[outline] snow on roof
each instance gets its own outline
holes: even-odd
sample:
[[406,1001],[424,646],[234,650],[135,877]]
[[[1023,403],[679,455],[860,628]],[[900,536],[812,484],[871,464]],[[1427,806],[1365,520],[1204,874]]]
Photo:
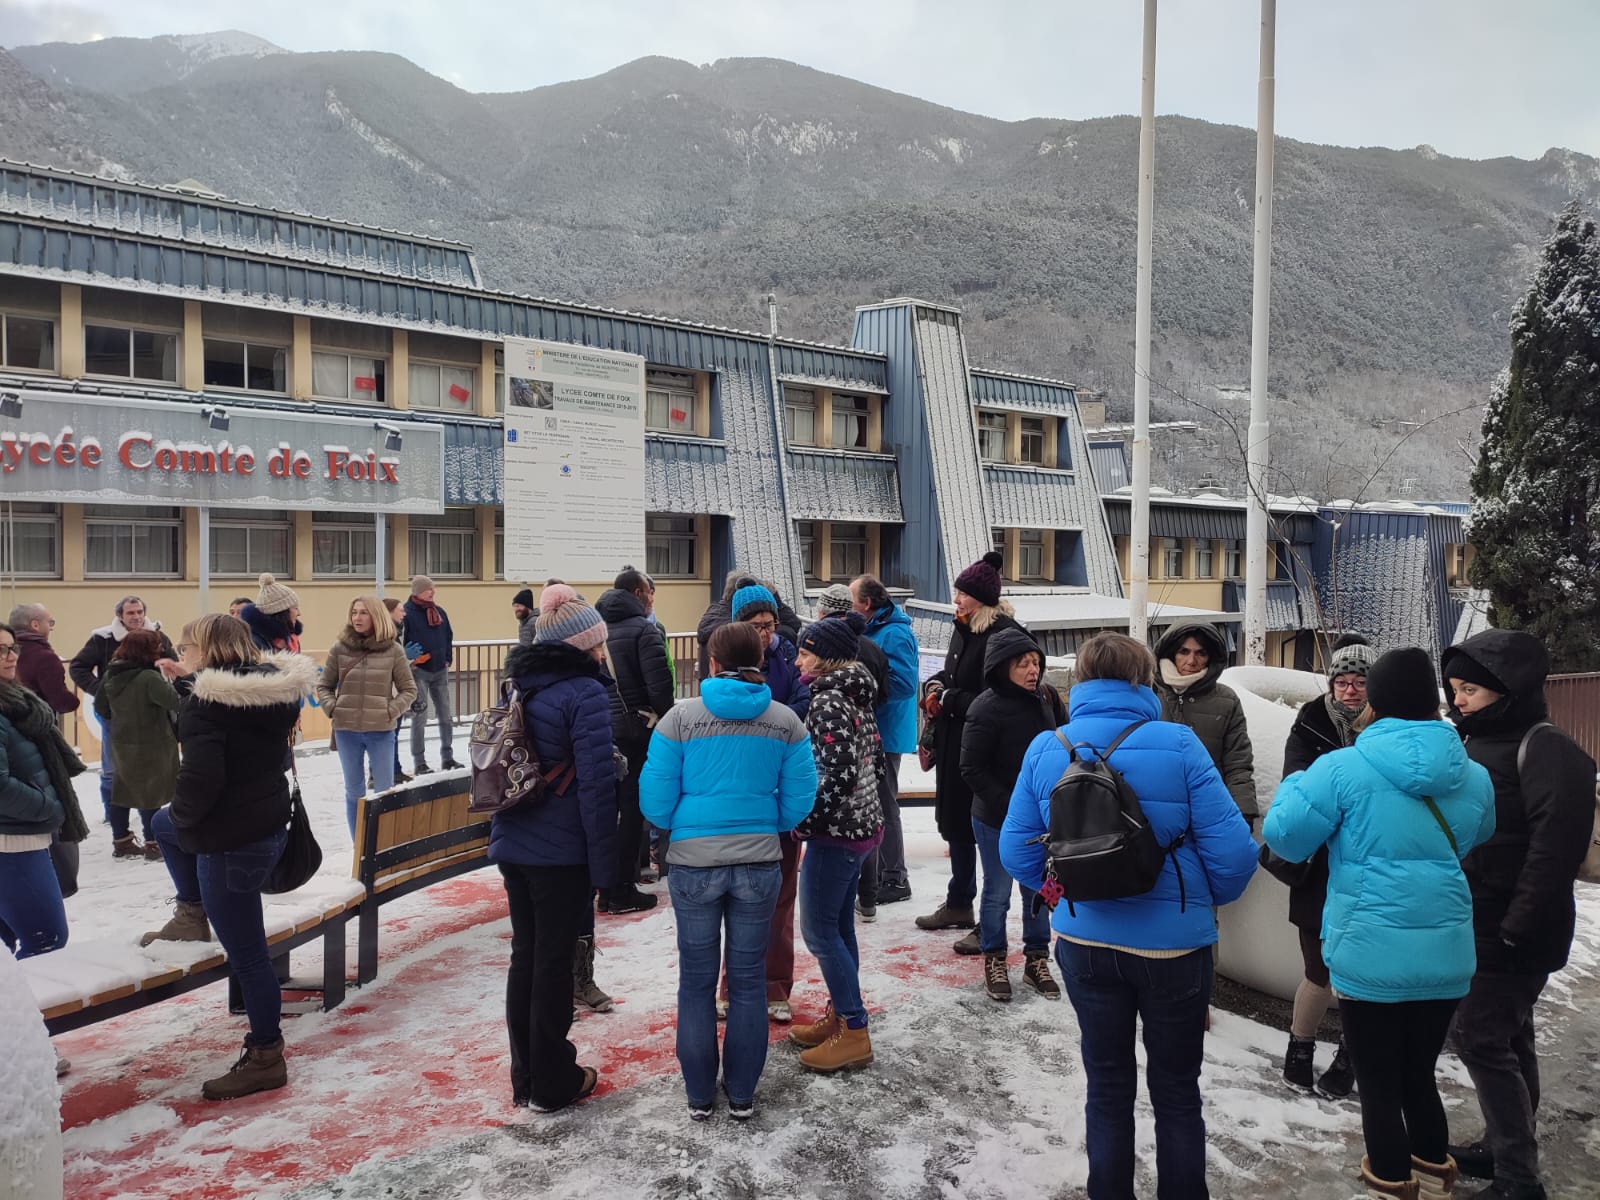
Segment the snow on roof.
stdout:
[[921,381],[922,401],[939,523],[947,563],[964,565],[974,562],[994,548],[971,408],[968,371],[958,314],[953,310],[917,303],[912,313],[912,333]]
[[[1124,628],[1129,624],[1130,611],[1128,599],[1093,592],[1034,589],[1021,590],[1008,588],[1001,595],[1013,608],[1019,621],[1031,629]],[[1148,619],[1155,624],[1167,625],[1190,621],[1224,624],[1239,622],[1241,614],[1148,602]],[[954,606],[913,599],[907,603],[908,612],[917,608],[930,613],[954,614]]]
[[784,451],[778,434],[776,413],[762,369],[729,366],[721,376],[723,421],[726,438],[726,467],[720,472],[729,495],[732,566],[774,583],[784,598],[796,598],[804,591],[791,543],[791,525],[786,513],[788,497],[774,498],[774,461],[781,461]]

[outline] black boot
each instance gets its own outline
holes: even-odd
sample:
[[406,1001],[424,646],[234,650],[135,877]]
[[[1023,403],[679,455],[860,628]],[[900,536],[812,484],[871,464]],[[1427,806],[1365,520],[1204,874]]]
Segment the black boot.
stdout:
[[658,903],[658,897],[652,894],[640,891],[634,884],[626,884],[608,890],[602,893],[602,904],[600,911],[613,915],[647,911],[655,908]]
[[1314,1081],[1314,1069],[1313,1060],[1315,1049],[1315,1040],[1311,1038],[1300,1038],[1291,1034],[1284,1061],[1283,1076],[1286,1082],[1295,1087],[1308,1091],[1312,1090]]
[[1347,1098],[1354,1089],[1355,1079],[1344,1039],[1341,1037],[1335,1056],[1329,1068],[1317,1080],[1317,1090],[1325,1096],[1336,1099]]

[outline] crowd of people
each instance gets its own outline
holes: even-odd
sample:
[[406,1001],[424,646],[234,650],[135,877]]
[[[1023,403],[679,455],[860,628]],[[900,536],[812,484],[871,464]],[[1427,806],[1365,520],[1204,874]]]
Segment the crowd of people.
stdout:
[[[1066,692],[1046,681],[1046,656],[1004,598],[995,554],[956,575],[954,630],[941,668],[924,681],[909,617],[874,576],[826,588],[806,624],[769,583],[735,570],[699,624],[699,695],[682,701],[649,575],[627,566],[592,605],[559,579],[512,599],[518,643],[505,660],[539,763],[562,768],[540,800],[495,813],[488,852],[505,882],[512,934],[506,1004],[513,1103],[553,1112],[590,1096],[599,1078],[569,1039],[576,1009],[612,1010],[594,974],[596,915],[648,911],[659,897],[639,886],[665,876],[678,944],[677,1050],[690,1117],[753,1116],[773,1023],[786,1025],[802,1068],[832,1074],[875,1061],[856,925],[911,897],[897,791],[902,757],[915,751],[934,772],[936,827],[949,848],[950,880],[920,929],[964,931],[953,952],[982,956],[985,995],[1011,1002],[1007,930],[1012,895],[1022,904],[1023,985],[1075,1010],[1086,1086],[1086,1147],[1092,1200],[1134,1195],[1135,1033],[1142,1024],[1161,1196],[1205,1196],[1206,1134],[1199,1083],[1213,984],[1218,908],[1238,899],[1259,866],[1283,881],[1303,960],[1281,1072],[1290,1087],[1359,1100],[1365,1149],[1359,1175],[1371,1197],[1451,1196],[1462,1174],[1489,1180],[1479,1196],[1540,1198],[1535,1003],[1575,936],[1574,882],[1590,841],[1596,765],[1544,710],[1545,650],[1526,633],[1492,630],[1448,649],[1437,668],[1425,651],[1339,636],[1326,653],[1327,693],[1302,706],[1283,749],[1283,779],[1263,816],[1258,804],[1255,755],[1240,698],[1220,681],[1229,644],[1213,625],[1175,625],[1154,647],[1108,632],[1080,646]],[[455,770],[449,686],[454,634],[429,578],[416,576],[406,603],[358,596],[320,671],[302,653],[299,597],[267,574],[256,597],[187,624],[174,647],[132,595],[66,668],[102,722],[101,794],[115,856],[163,861],[174,884],[175,916],[143,941],[217,939],[228,952],[250,1026],[239,1062],[202,1089],[217,1100],[285,1084],[279,993],[262,928],[261,890],[286,843],[295,726],[312,695],[330,718],[353,836],[359,797],[400,783],[400,726],[410,714],[413,773],[426,773],[427,712],[438,720],[442,768]],[[90,834],[71,782],[85,768],[57,725],[75,707],[42,605],[20,605],[0,635],[0,933],[18,957],[57,950],[69,936],[62,898],[76,889],[76,847]],[[1073,862],[1056,837],[1068,777],[1086,760],[1102,762],[1135,797],[1161,858],[1153,884],[1105,898],[1071,900]],[[1485,1132],[1477,1142],[1452,1142],[1436,1082],[1438,1054],[1452,1041],[1476,1086]],[[823,979],[816,1021],[795,1021],[795,911]],[[1336,999],[1342,1035],[1320,1075],[1315,1038]]]

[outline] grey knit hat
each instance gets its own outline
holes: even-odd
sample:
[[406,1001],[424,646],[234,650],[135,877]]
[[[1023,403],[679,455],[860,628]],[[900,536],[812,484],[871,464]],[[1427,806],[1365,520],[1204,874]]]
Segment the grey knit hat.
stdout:
[[817,602],[818,610],[821,615],[825,616],[853,611],[854,603],[849,587],[843,584],[833,584],[823,591]]
[[1348,674],[1355,674],[1366,677],[1379,656],[1377,649],[1369,644],[1361,643],[1353,643],[1334,650],[1330,656],[1326,673],[1329,679]]

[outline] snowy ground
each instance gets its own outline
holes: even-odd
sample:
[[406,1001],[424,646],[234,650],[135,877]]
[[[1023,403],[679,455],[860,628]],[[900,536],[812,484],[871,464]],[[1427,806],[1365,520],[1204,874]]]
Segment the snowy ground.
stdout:
[[[536,1115],[510,1107],[501,1003],[509,933],[497,875],[488,869],[442,884],[386,906],[379,979],[332,1012],[285,1018],[291,1080],[287,1089],[220,1106],[199,1100],[198,1082],[230,1064],[244,1030],[219,985],[55,1039],[75,1067],[63,1081],[67,1196],[80,1200],[167,1196],[467,1200],[535,1196],[742,1197],[1077,1197],[1084,1183],[1082,1084],[1071,1005],[1044,1001],[1020,986],[1020,948],[1014,955],[1017,999],[1006,1007],[983,997],[979,962],[949,952],[956,935],[919,932],[911,920],[941,897],[948,864],[926,808],[906,811],[914,900],[885,908],[859,931],[877,1061],[871,1069],[834,1079],[803,1073],[788,1045],[775,1041],[751,1124],[688,1122],[672,1050],[676,957],[670,908],[600,921],[598,981],[619,999],[615,1013],[584,1015],[573,1031],[582,1061],[599,1065],[602,1083],[594,1099],[559,1115]],[[1358,1108],[1287,1093],[1276,1071],[1285,1035],[1244,1017],[1216,1012],[1204,1073],[1213,1195],[1224,1200],[1284,1195],[1313,1200],[1351,1197],[1360,1141]],[[1585,889],[1574,966],[1553,981],[1541,1013],[1547,1079],[1545,1137],[1552,1197],[1593,1200],[1600,1177],[1600,1074],[1600,889]],[[95,834],[84,850],[83,891],[68,904],[74,938],[135,938],[164,919],[170,885],[160,864],[111,860],[93,775],[79,781]],[[347,875],[350,860],[337,761],[325,754],[305,755],[300,771],[331,876]],[[1476,1106],[1459,1063],[1441,1064],[1455,1131],[1477,1133]],[[798,945],[796,1010],[807,1017],[826,999],[814,962]],[[1141,1194],[1154,1195],[1153,1119],[1140,1101]],[[1011,942],[1021,947],[1015,907]]]

